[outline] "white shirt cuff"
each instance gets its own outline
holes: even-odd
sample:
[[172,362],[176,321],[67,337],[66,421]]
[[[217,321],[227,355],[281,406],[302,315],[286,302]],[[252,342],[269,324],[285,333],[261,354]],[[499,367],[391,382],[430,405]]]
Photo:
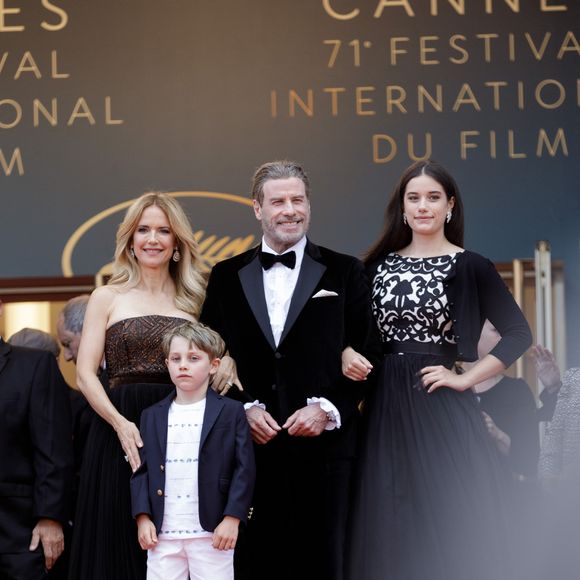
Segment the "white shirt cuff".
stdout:
[[341,419],[340,414],[338,410],[328,399],[321,397],[311,397],[307,399],[307,405],[318,403],[320,404],[321,409],[327,413],[328,422],[324,430],[331,430],[341,427]]
[[264,410],[266,410],[266,408],[265,404],[259,402],[259,400],[254,400],[256,401],[244,403],[244,410],[246,410],[246,411],[252,407],[256,406]]

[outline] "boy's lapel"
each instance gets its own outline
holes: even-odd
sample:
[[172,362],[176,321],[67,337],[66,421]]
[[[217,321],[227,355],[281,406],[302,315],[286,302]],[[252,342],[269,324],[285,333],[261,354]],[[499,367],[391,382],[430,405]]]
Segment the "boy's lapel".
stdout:
[[200,449],[202,448],[209,433],[224,406],[223,398],[212,390],[209,386],[206,397],[206,405],[203,420],[200,443]]
[[164,458],[164,462],[166,461],[166,457],[168,422],[168,414],[171,403],[175,397],[175,393],[172,393],[172,395],[162,400],[155,408],[155,419],[154,423],[157,431],[155,440],[159,443],[159,447],[161,454],[160,456]]

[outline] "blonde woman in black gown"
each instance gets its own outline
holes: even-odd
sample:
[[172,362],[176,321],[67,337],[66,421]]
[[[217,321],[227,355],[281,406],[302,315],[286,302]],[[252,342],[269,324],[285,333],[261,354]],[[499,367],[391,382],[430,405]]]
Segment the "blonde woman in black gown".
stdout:
[[[508,481],[483,421],[472,387],[502,371],[520,356],[532,342],[528,324],[490,260],[463,248],[463,208],[456,182],[442,166],[430,161],[415,163],[404,172],[388,205],[384,233],[365,259],[372,279],[373,312],[382,338],[384,357],[377,379],[378,383],[364,404],[365,423],[351,530],[349,579],[356,580],[507,580],[511,574],[507,519]],[[455,372],[455,361],[476,361],[480,330],[487,317],[503,337],[492,351],[462,375]],[[348,348],[343,359],[345,374],[354,379],[364,378],[369,366],[357,353]]]
[[[129,478],[140,462],[138,450],[142,443],[137,426],[142,410],[165,397],[172,388],[164,362],[160,341],[166,331],[184,321],[196,319],[204,296],[202,278],[197,269],[198,251],[188,220],[179,204],[166,193],[149,193],[140,197],[131,205],[118,229],[115,257],[115,272],[108,285],[95,289],[88,303],[77,363],[77,378],[79,387],[99,416],[92,425],[84,453],[71,559],[70,578],[77,580],[125,580],[144,579],[146,575],[146,554],[138,545],[135,524],[131,516]],[[104,353],[110,388],[108,394],[99,381],[97,374]]]

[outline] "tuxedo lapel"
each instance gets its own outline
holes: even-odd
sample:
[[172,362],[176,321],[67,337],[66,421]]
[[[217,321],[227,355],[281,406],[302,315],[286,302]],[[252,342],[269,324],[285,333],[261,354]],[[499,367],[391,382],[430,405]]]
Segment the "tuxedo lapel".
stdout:
[[206,404],[203,421],[200,442],[200,450],[202,449],[208,434],[218,417],[224,405],[222,398],[217,395],[209,386],[206,397]]
[[270,323],[265,297],[263,279],[262,268],[256,253],[255,257],[245,266],[238,273],[244,293],[256,320],[263,333],[273,350],[276,350],[276,346]]
[[280,340],[281,344],[292,327],[300,313],[311,296],[326,269],[325,265],[314,259],[320,256],[318,249],[315,245],[308,241],[304,254],[300,272],[290,305],[284,328]]
[[8,360],[8,355],[10,351],[11,347],[5,342],[0,338],[0,372],[2,371]]

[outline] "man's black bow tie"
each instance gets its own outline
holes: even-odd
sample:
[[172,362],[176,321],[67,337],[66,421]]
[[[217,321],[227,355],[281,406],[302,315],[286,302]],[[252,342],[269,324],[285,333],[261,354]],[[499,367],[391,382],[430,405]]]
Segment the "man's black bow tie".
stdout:
[[295,251],[291,251],[280,255],[274,254],[268,252],[264,252],[260,250],[259,257],[262,266],[264,270],[268,270],[276,263],[280,263],[290,269],[294,269],[296,262],[296,255]]

